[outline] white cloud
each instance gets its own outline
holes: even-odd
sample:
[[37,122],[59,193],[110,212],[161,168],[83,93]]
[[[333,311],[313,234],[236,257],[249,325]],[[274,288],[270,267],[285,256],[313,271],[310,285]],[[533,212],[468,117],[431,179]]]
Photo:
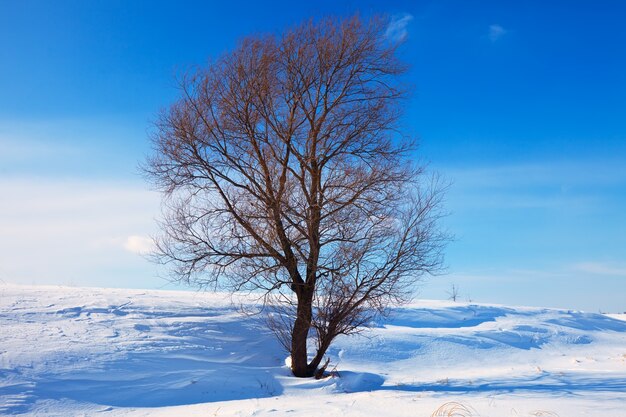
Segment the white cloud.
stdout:
[[491,42],[495,42],[497,41],[504,36],[507,32],[501,25],[497,24],[493,24],[489,26],[489,28],[488,37]]
[[400,42],[404,40],[408,34],[407,26],[412,19],[413,21],[413,15],[406,13],[394,16],[391,20],[389,24],[385,33],[385,37],[394,42]]
[[127,237],[123,245],[126,250],[132,253],[143,255],[148,254],[154,250],[154,245],[152,239],[148,237],[135,235],[132,235]]

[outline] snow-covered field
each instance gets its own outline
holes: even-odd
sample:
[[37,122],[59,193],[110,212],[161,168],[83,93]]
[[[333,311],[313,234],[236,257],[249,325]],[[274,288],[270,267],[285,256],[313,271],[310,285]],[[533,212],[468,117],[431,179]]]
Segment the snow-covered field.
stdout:
[[[626,417],[626,321],[602,315],[562,310],[426,301],[395,310],[389,319],[359,336],[339,338],[329,353],[336,376],[318,381],[292,378],[284,364],[286,354],[265,328],[263,317],[241,314],[228,297],[207,293],[0,285],[0,415],[111,416],[420,416],[440,415],[566,417],[587,416]],[[459,415],[449,412],[455,407]]]

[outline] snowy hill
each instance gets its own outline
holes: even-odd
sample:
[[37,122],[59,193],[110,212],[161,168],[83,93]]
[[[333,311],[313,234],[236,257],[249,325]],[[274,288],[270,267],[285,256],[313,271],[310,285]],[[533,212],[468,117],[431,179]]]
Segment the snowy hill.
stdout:
[[[284,364],[286,354],[266,329],[262,315],[243,315],[227,296],[207,293],[0,285],[0,415],[189,416],[340,416],[417,416],[446,415],[499,416],[626,416],[626,321],[601,315],[562,310],[426,301],[395,310],[388,319],[358,336],[339,338],[328,352],[336,375],[321,381],[294,379]],[[460,414],[449,413],[455,407]]]

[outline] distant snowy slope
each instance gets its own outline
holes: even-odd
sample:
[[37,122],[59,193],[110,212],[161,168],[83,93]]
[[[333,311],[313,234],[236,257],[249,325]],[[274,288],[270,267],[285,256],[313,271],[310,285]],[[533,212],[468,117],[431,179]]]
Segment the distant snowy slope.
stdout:
[[606,314],[608,317],[620,320],[626,321],[626,313],[622,314]]
[[626,322],[602,315],[563,310],[427,301],[394,310],[388,319],[357,336],[339,338],[328,352],[336,376],[321,381],[294,379],[284,364],[286,354],[266,328],[262,315],[243,315],[226,295],[189,292],[0,285],[0,415],[282,415],[297,416],[322,415],[325,406],[329,415],[427,415],[451,400],[467,405],[474,415],[491,416],[530,415],[539,411],[566,417],[581,415],[626,416]]

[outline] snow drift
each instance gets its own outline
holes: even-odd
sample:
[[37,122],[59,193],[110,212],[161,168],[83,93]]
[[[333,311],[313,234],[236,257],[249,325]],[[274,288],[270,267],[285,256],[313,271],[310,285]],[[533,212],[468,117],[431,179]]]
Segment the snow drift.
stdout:
[[218,294],[187,292],[1,285],[0,298],[0,414],[59,415],[275,415],[318,415],[332,411],[345,415],[429,415],[446,402],[457,401],[467,405],[477,416],[530,415],[539,411],[565,417],[580,415],[626,416],[626,322],[605,315],[553,309],[426,301],[392,311],[391,316],[358,336],[339,338],[329,351],[334,376],[320,381],[293,378],[285,364],[286,354],[266,327],[263,315],[245,315],[229,297]]

